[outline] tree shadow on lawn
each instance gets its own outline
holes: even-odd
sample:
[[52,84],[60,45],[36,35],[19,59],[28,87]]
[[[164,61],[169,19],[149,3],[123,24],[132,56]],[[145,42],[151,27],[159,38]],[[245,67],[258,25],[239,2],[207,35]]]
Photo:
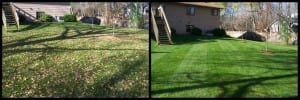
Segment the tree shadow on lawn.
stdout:
[[94,48],[67,48],[55,46],[52,46],[52,47],[45,44],[42,45],[46,47],[44,48],[33,48],[17,49],[7,50],[3,51],[3,58],[8,57],[12,55],[15,55],[20,53],[29,52],[41,52],[45,51],[50,52],[57,52],[55,53],[64,52],[76,51],[89,50],[100,50],[117,51],[126,51],[130,50],[131,52],[131,50],[138,51],[147,51],[149,50],[141,49],[125,48],[116,48],[112,49],[112,47],[116,47],[121,44],[115,45],[111,45],[110,47]]
[[36,35],[32,35],[18,40],[14,40],[3,43],[1,44],[6,45],[10,45],[12,43],[25,43],[25,42],[30,40],[33,39],[46,37],[50,36],[54,36],[52,34],[46,35],[38,34],[34,34]]
[[[16,31],[18,30],[8,31],[9,32],[19,32],[26,31],[34,29],[41,29],[46,27],[52,24],[53,23],[33,23],[35,24],[30,24],[26,27],[21,29],[22,30]],[[49,36],[51,35],[47,35],[35,34],[36,35],[32,35],[28,37],[26,37],[22,39],[10,41],[4,43],[3,45],[7,45],[8,44],[9,46],[9,43],[13,43],[14,42],[19,43],[23,43],[28,40],[35,38],[39,38]],[[12,37],[14,36],[9,36]]]
[[[251,56],[242,59],[224,60],[223,58],[219,58],[207,63],[217,65],[232,66],[241,66],[241,64],[244,64],[243,68],[244,67],[253,67],[252,65],[250,66],[246,66],[250,64],[255,64],[255,67],[259,68],[263,68],[281,70],[295,70],[299,67],[295,67],[291,66],[298,63],[297,59],[297,55],[290,54],[292,53],[296,54],[295,51],[288,50],[286,51],[277,51],[273,54],[275,55],[269,55],[257,54],[256,53],[255,58],[249,57]],[[225,52],[229,55],[234,55],[237,53],[234,51],[230,52]],[[273,63],[277,65],[271,66],[266,66],[265,65],[270,65],[270,63]],[[218,62],[218,61],[222,61],[223,62]],[[219,66],[221,67],[223,66]]]
[[[267,81],[274,80],[278,79],[291,77],[295,77],[299,74],[295,73],[292,73],[294,74],[286,74],[273,76],[269,76],[254,78],[240,79],[228,81],[224,81],[207,83],[194,85],[188,86],[171,88],[167,89],[154,90],[151,92],[153,96],[154,95],[165,93],[173,93],[182,91],[191,90],[202,88],[216,87],[220,87],[223,91],[220,95],[219,93],[219,97],[226,97],[224,96],[233,97],[243,97],[248,93],[248,89],[253,86],[258,85],[262,85],[262,82]],[[246,83],[238,88],[238,89],[234,91],[232,95],[228,95],[226,92],[229,90],[226,88],[225,87],[226,85],[239,84],[241,83]]]
[[[72,27],[69,27],[65,26],[65,30],[58,36],[50,38],[42,39],[31,41],[21,41],[22,39],[20,40],[16,40],[21,42],[18,42],[7,45],[4,45],[3,48],[6,49],[19,46],[30,45],[36,44],[49,41],[61,40],[65,39],[69,39],[77,37],[86,35],[99,34],[105,34],[101,32],[103,32],[109,30],[104,28],[104,27],[101,29],[94,31],[88,29],[86,30],[82,30],[76,29]],[[77,33],[76,35],[68,36],[66,35],[68,34],[70,29],[74,29]],[[86,32],[81,32],[83,31],[88,31]]]
[[44,23],[34,23],[24,24],[22,25],[27,25],[27,26],[23,28],[18,31],[19,30],[9,30],[6,32],[19,32],[28,31],[34,29],[41,29],[51,25],[53,23],[49,23],[48,22]]
[[[134,89],[126,90],[117,90],[114,88],[109,88],[112,87],[123,80],[127,78],[125,77],[129,77],[129,74],[133,72],[138,72],[140,66],[141,68],[144,63],[146,63],[143,61],[146,61],[146,58],[143,57],[136,59],[133,63],[125,61],[118,64],[123,66],[122,70],[118,73],[116,73],[111,77],[102,78],[107,80],[100,80],[96,81],[93,85],[89,86],[90,87],[92,92],[95,97],[139,97],[143,95],[144,94],[140,91],[142,87],[138,86],[133,86]],[[127,85],[129,84],[125,84],[123,85]],[[138,80],[141,81],[143,80]]]
[[[122,33],[126,35],[131,34],[149,34],[146,32],[149,32],[142,29],[138,29],[135,31],[131,31],[121,30],[117,30],[113,32],[118,33]],[[117,27],[116,29],[118,29]],[[112,33],[112,32],[111,31],[111,33]]]
[[[206,37],[194,35],[172,35],[172,40],[174,44],[171,45],[184,45],[191,44],[195,44],[203,42],[203,43],[206,42],[215,42],[214,40],[210,39],[209,39]],[[155,36],[153,34],[149,34],[152,36],[150,36],[152,40],[156,41]]]
[[[128,48],[122,49],[118,49],[100,48],[80,48],[72,49],[56,47],[37,48],[21,49],[5,50],[7,49],[14,48],[20,46],[30,45],[39,44],[45,42],[58,40],[73,39],[82,38],[80,37],[88,36],[97,35],[99,38],[100,34],[104,34],[100,36],[104,36],[108,34],[104,32],[106,31],[110,31],[110,28],[106,28],[103,26],[95,29],[98,29],[96,30],[91,30],[91,28],[86,26],[83,26],[86,28],[79,28],[72,26],[63,24],[65,28],[65,30],[59,35],[55,37],[41,39],[30,41],[26,41],[28,40],[38,36],[34,35],[33,35],[23,39],[18,40],[14,40],[17,41],[17,42],[6,45],[3,46],[3,58],[8,57],[8,56],[23,52],[39,52],[43,50],[50,50],[58,52],[60,51],[64,52],[66,51],[85,50],[143,50],[141,49],[132,49]],[[75,30],[75,31],[77,34],[69,36],[68,35],[68,34],[70,30]],[[130,33],[122,33],[117,35],[117,36],[125,38],[124,37],[124,35],[128,35]],[[145,40],[141,39],[141,41],[147,41]]]
[[[162,80],[153,79],[156,80],[152,83],[159,84],[194,84],[196,83],[201,84],[205,84],[213,82],[218,82],[219,79],[220,81],[220,77],[227,78],[228,80],[232,80],[234,78],[241,78],[252,77],[255,75],[248,75],[232,73],[215,73],[211,72],[209,73],[198,71],[194,72],[183,72],[177,73],[173,76],[176,78],[180,78],[184,77],[185,79],[176,80],[172,81],[165,81],[165,78],[167,78],[170,76],[164,75],[159,76]],[[264,74],[265,72],[264,73],[256,74],[257,75]],[[190,81],[187,81],[188,79]],[[201,77],[203,78],[198,78]],[[206,81],[209,80],[211,81]],[[187,80],[185,80],[186,78]],[[164,77],[165,76],[167,77]],[[161,78],[162,77],[164,78]]]
[[[198,84],[200,85],[195,85],[183,87],[178,87],[166,89],[156,90],[152,91],[153,96],[154,95],[166,93],[172,93],[203,88],[214,87],[218,87],[223,91],[216,97],[243,97],[248,93],[250,88],[254,86],[269,85],[263,82],[267,81],[289,77],[297,77],[297,73],[295,73],[298,67],[292,64],[296,64],[296,55],[292,55],[289,53],[296,53],[293,51],[287,51],[278,51],[278,54],[271,56],[267,55],[263,55],[255,59],[249,58],[242,59],[236,60],[223,60],[227,58],[221,58],[217,60],[224,61],[219,63],[215,61],[211,62],[206,62],[206,64],[221,65],[223,66],[215,66],[218,67],[222,67],[241,66],[241,64],[246,64],[241,67],[261,68],[267,70],[267,71],[253,75],[245,75],[233,73],[222,73],[218,74],[208,73],[201,77],[202,72],[189,72],[177,73],[174,77],[186,77],[187,79],[193,81],[187,81],[183,80],[177,81],[169,81],[163,80],[168,77],[162,78],[165,75],[159,76],[162,81],[156,79],[152,82],[155,84]],[[244,84],[240,86],[232,94],[228,92],[230,88],[226,86],[233,84]],[[272,72],[273,71],[285,71],[286,73],[294,73],[294,74],[280,74],[275,76],[266,76],[268,72]],[[235,55],[230,53],[237,53],[233,51],[234,52],[226,52],[230,55]],[[276,66],[271,66],[273,62]],[[220,77],[226,78],[228,79],[220,79]],[[230,80],[232,81],[223,81],[225,80]],[[237,79],[233,81],[232,79]],[[200,61],[198,62],[205,63]]]
[[[134,60],[127,60],[120,62],[114,63],[117,65],[122,67],[119,72],[115,73],[114,76],[108,76],[102,80],[98,80],[96,83],[91,86],[86,86],[86,78],[90,77],[92,72],[88,73],[84,72],[82,68],[77,68],[73,71],[70,70],[68,71],[51,70],[50,65],[52,68],[51,62],[46,69],[56,72],[64,72],[58,75],[49,75],[44,78],[38,80],[39,87],[38,90],[33,90],[35,95],[51,96],[60,97],[121,97],[136,97],[145,96],[146,93],[141,92],[140,89],[145,87],[139,85],[135,86],[129,91],[118,91],[112,90],[107,86],[111,86],[116,83],[125,79],[131,73],[138,72],[142,64],[148,61],[144,56],[140,56],[140,57]],[[24,50],[16,51],[14,52],[42,52],[41,56],[40,56],[29,62],[23,66],[29,65],[39,60],[44,62],[48,62],[45,55],[52,54],[56,54],[60,52],[71,51],[76,50],[91,50],[89,49],[71,49],[55,47],[51,47],[47,45],[43,45],[47,48],[42,49],[38,48],[34,50],[30,49],[28,51]],[[114,56],[109,56],[105,58],[103,62],[108,62],[114,58]],[[137,49],[102,49],[105,50],[135,50],[142,51]],[[5,79],[9,79],[9,77],[13,77],[17,74],[10,74],[7,76],[5,76]],[[38,70],[32,70],[32,74]],[[147,52],[147,50],[143,50],[142,52]],[[135,55],[130,56],[135,58]],[[72,67],[70,66],[63,66],[66,67]],[[98,48],[94,50],[99,50]],[[95,71],[97,70],[92,70]]]
[[[141,59],[137,59],[133,61],[126,60],[121,62],[119,62],[115,65],[122,66],[119,72],[115,72],[113,76],[107,76],[97,81],[93,84],[91,85],[87,85],[87,80],[95,70],[92,72],[85,72],[83,68],[75,68],[74,71],[64,71],[60,74],[55,76],[49,75],[44,78],[39,80],[38,82],[40,89],[36,90],[34,90],[35,95],[51,96],[58,97],[136,97],[145,96],[145,95],[147,91],[141,91],[140,88],[147,88],[134,83],[134,85],[138,85],[131,88],[130,87],[130,91],[118,91],[110,88],[108,87],[112,87],[117,88],[113,85],[123,80],[126,80],[127,77],[129,77],[129,74],[134,73],[140,71],[140,67],[144,67],[145,66],[141,66],[147,61],[144,56],[139,58]],[[105,58],[103,59],[105,60],[111,60],[113,56],[109,56]],[[44,60],[46,60],[45,57]],[[64,66],[67,67],[69,66]]]
[[[203,42],[217,42],[214,40],[222,40],[237,41],[241,41],[241,40],[234,38],[226,36],[205,36],[189,35],[173,35],[172,38],[174,43],[179,45],[184,44],[182,45],[187,44],[195,44]],[[253,41],[252,39],[251,41]]]
[[[19,46],[30,45],[36,44],[44,42],[59,40],[68,39],[74,39],[79,38],[83,36],[93,35],[100,34],[107,34],[106,30],[107,31],[111,31],[113,29],[111,28],[107,28],[103,26],[95,27],[97,28],[92,28],[88,26],[84,26],[80,24],[79,27],[77,24],[73,25],[71,25],[61,24],[64,26],[65,30],[58,36],[50,38],[34,40],[35,41],[25,41],[33,38],[36,36],[30,36],[26,38],[18,40],[12,41],[9,43],[17,41],[16,43],[8,44],[9,45],[4,45],[3,48],[6,49]],[[33,26],[40,26],[36,28],[38,28],[45,27],[50,25],[50,23],[45,23],[47,24],[33,24]],[[70,30],[75,30],[76,34],[77,35],[67,36]],[[131,34],[131,32],[121,32],[123,33],[119,35],[125,36],[123,35],[126,35]],[[140,40],[143,41],[147,41],[144,39]],[[143,31],[142,29],[141,31]]]
[[172,53],[170,52],[163,52],[155,51],[151,51],[151,53]]
[[[31,41],[26,41],[24,40],[20,42],[7,45],[3,46],[5,50],[3,51],[4,55],[3,54],[4,58],[13,55],[24,52],[42,52],[42,56],[38,57],[31,62],[29,62],[25,65],[33,64],[32,63],[37,60],[42,60],[40,61],[46,60],[45,53],[49,54],[54,53],[65,52],[83,50],[107,50],[111,51],[118,50],[125,51],[123,50],[143,51],[141,52],[148,51],[148,50],[141,49],[123,48],[118,49],[102,48],[73,48],[53,47],[49,46],[46,44],[41,44],[45,46],[45,48],[41,48],[9,49],[10,48],[20,46],[37,44],[45,42],[50,41],[75,38],[81,36],[95,34],[102,34],[101,32],[109,30],[110,29],[104,29],[92,31],[88,29],[84,30],[81,30],[75,29],[77,35],[67,36],[70,29],[73,29],[69,27],[65,27],[65,31],[60,34],[59,36],[51,38],[42,39]],[[37,90],[37,94],[53,95],[53,94],[57,96],[71,96],[69,97],[84,95],[80,92],[86,92],[82,90],[81,89],[82,85],[85,84],[83,80],[78,80],[74,81],[74,79],[65,79],[66,77],[66,76],[70,76],[74,77],[74,73],[69,72],[64,74],[59,77],[53,77],[49,76],[41,80],[47,82],[47,80],[59,80],[64,79],[66,80],[65,81],[55,82],[50,86],[48,86],[48,89],[43,87],[42,85],[42,90]],[[95,87],[100,87],[96,90],[91,91],[97,96],[115,96],[111,94],[109,94],[105,95],[105,93],[101,93],[102,88],[106,88],[105,87],[113,82],[117,82],[123,80],[121,79],[127,77],[128,73],[132,72],[137,70],[140,64],[146,61],[142,58],[134,61],[130,61],[118,62],[120,66],[123,66],[127,68],[122,68],[121,72],[120,74],[116,74],[111,78],[107,77],[107,83],[102,83],[105,85],[100,85],[101,81],[97,82],[100,83],[92,85]],[[132,91],[125,91],[120,92],[118,96],[134,96],[136,97],[141,95],[139,94],[145,94],[140,92],[140,86],[136,86],[135,89],[130,90]],[[79,73],[83,73],[81,68],[76,71]],[[106,91],[106,93],[112,92],[112,90],[110,91]],[[113,59],[109,57],[107,58],[104,59],[111,59],[109,60]],[[114,46],[117,46],[122,44],[118,44]],[[51,93],[45,91],[52,91]],[[6,78],[10,77],[11,76],[6,76]],[[87,31],[88,32],[83,32],[83,31]],[[129,62],[133,62],[134,63],[129,63]],[[43,93],[44,90],[45,93]],[[48,61],[43,61],[46,62]]]
[[209,36],[205,36],[189,35],[174,35],[173,37],[172,35],[173,43],[174,41],[175,45],[179,45],[194,44],[203,43],[216,42],[215,40],[219,39],[234,40],[236,40],[228,37],[223,37]]

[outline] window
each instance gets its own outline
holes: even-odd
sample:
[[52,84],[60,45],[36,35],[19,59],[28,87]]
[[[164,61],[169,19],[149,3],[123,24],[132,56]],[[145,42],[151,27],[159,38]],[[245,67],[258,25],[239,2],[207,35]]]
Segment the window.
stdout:
[[194,26],[192,25],[186,25],[186,32],[191,32],[191,30],[192,30]]
[[60,20],[59,17],[60,16],[55,16],[55,18],[58,22]]
[[63,21],[63,16],[55,16],[57,21],[60,21],[58,22]]
[[45,12],[39,11],[37,12],[36,13],[36,18],[39,19],[44,13],[45,15]]
[[213,9],[211,10],[212,14],[211,12],[212,16],[219,16],[219,9]]
[[195,7],[187,7],[187,15],[194,16],[195,16]]

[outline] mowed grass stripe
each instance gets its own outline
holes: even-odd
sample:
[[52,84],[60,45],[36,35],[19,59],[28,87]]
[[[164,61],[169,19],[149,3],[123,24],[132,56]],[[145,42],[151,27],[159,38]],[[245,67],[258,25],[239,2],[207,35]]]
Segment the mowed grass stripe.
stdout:
[[[166,87],[160,87],[165,85],[161,84],[159,84],[160,81],[164,81],[170,77],[169,75],[172,75],[174,72],[178,67],[178,66],[184,58],[183,58],[186,54],[192,45],[178,46],[178,48],[175,44],[176,51],[174,48],[173,50],[175,51],[169,51],[168,55],[160,58],[156,61],[160,61],[162,60],[165,62],[161,62],[153,63],[151,66],[152,72],[151,79],[157,81],[152,81],[152,90],[154,90],[158,87],[163,88],[168,88]],[[162,48],[156,49],[157,52],[162,51],[164,51],[164,49]],[[158,84],[154,83],[157,82]],[[168,79],[167,81],[169,81]]]
[[[236,55],[231,57],[235,57],[234,60],[235,63],[232,63],[232,66],[236,66],[234,67],[239,68],[239,71],[235,72],[245,75],[254,75],[259,73],[263,73],[268,70],[264,69],[257,70],[257,67],[254,67],[257,65],[254,65],[256,60],[261,57],[260,56],[259,52],[260,47],[256,46],[258,45],[252,46],[256,48],[249,48],[248,44],[249,45],[250,44],[249,42],[241,41],[224,41],[225,43],[230,42],[231,44],[232,45],[239,49],[239,51],[237,51],[231,52],[231,55]],[[242,66],[244,67],[239,67]]]
[[[167,60],[166,62],[160,62],[156,63],[155,64],[155,60],[154,63],[151,65],[155,67],[152,68],[158,68],[156,67],[155,66],[163,64],[164,64],[168,65],[163,67],[170,68],[172,68],[177,66],[179,62],[177,61],[181,61],[186,54],[186,52],[188,52],[192,45],[179,46],[175,45],[167,45],[165,46],[154,48],[154,50],[152,51],[158,52],[162,52],[168,54],[167,56],[162,56],[158,58],[157,59],[156,61]],[[160,70],[161,68],[161,67],[159,68]],[[151,53],[154,54],[156,53]],[[178,58],[180,59],[177,59]],[[177,60],[174,60],[175,59]]]
[[[194,39],[195,36],[187,37],[177,38],[181,41],[185,40],[186,44],[175,45],[178,46],[193,45],[190,50],[182,61],[181,70],[177,72],[177,75],[170,81],[166,75],[160,78],[159,82],[154,82],[157,80],[152,80],[152,82],[161,84],[159,86],[153,89],[153,95],[161,97],[275,97],[281,97],[292,96],[296,94],[297,90],[292,88],[297,86],[297,79],[294,73],[298,70],[292,68],[297,65],[293,63],[296,58],[296,53],[297,47],[280,45],[273,44],[269,45],[273,52],[278,52],[273,55],[264,55],[259,52],[264,49],[265,43],[245,40],[243,41],[236,39],[211,38],[201,37]],[[189,37],[192,41],[187,41]],[[160,73],[158,70],[156,73]],[[162,73],[168,73],[167,71]],[[273,91],[267,91],[271,89]],[[242,91],[244,88],[245,92]],[[161,60],[157,62],[162,62]]]
[[[176,71],[173,72],[173,76],[172,74],[168,79],[169,80],[175,81],[179,79],[181,80],[185,80],[189,81],[188,80],[186,76],[186,73],[188,73],[194,70],[192,69],[198,66],[197,65],[196,63],[200,61],[200,62],[205,61],[207,60],[199,58],[202,53],[205,53],[206,55],[206,49],[204,45],[202,43],[201,46],[198,44],[193,44],[193,45],[189,50],[185,56],[182,58],[184,58],[178,66],[176,70]],[[181,83],[177,84],[180,85],[180,84]],[[198,69],[197,71],[199,71]]]
[[[169,46],[165,45],[167,46],[159,46],[155,48],[152,48],[151,53],[151,57],[152,61],[151,59],[151,64],[155,64],[156,62],[157,61],[165,55],[169,53],[172,53],[174,48],[175,49],[179,46]],[[156,43],[154,41],[151,42]]]
[[[246,61],[246,60],[249,62],[243,62],[247,64],[248,65],[244,67],[247,68],[250,75],[252,73],[253,75],[258,73],[266,75],[274,75],[274,74],[283,72],[285,70],[273,70],[272,72],[268,71],[270,67],[271,68],[275,68],[279,66],[283,66],[287,64],[275,62],[276,63],[268,63],[266,62],[270,59],[278,58],[282,58],[277,56],[276,51],[279,50],[281,51],[283,49],[276,49],[281,46],[283,45],[278,45],[270,43],[268,43],[269,47],[269,50],[274,52],[274,54],[264,54],[260,52],[264,50],[265,50],[265,43],[261,42],[256,42],[255,45],[251,45],[251,43],[247,42],[234,42],[234,44],[242,46],[244,46],[244,48],[241,48],[241,51],[248,52],[243,54],[247,54],[247,59],[243,59]],[[260,64],[258,66],[256,62],[260,62]],[[296,59],[296,55],[294,55],[294,59]],[[291,61],[293,58],[288,60],[286,61]],[[288,55],[292,55],[294,54],[286,54]],[[255,73],[254,73],[255,71],[260,71]],[[254,47],[255,47],[255,49],[251,48]],[[286,46],[284,47],[288,47],[290,46]],[[252,70],[248,69],[251,68]],[[256,70],[259,69],[261,70]],[[282,72],[277,72],[280,71]],[[269,73],[264,73],[267,72]],[[252,40],[251,42],[253,42]],[[256,45],[257,44],[259,45]]]
[[190,59],[191,65],[190,63],[190,67],[189,70],[185,73],[200,73],[208,71],[210,69],[206,66],[208,66],[207,55],[208,57],[207,49],[208,49],[207,47],[208,43],[197,43],[199,44],[195,44],[193,52],[191,52],[190,57],[194,59]]

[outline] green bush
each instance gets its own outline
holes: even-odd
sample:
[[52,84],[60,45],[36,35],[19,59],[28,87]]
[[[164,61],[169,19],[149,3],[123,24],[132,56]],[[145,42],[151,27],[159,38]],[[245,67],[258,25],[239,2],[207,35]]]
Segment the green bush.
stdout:
[[41,22],[54,22],[56,20],[50,15],[46,14],[42,14],[38,20]]
[[212,30],[211,33],[215,36],[226,37],[227,35],[226,36],[226,31],[224,29],[220,28],[216,28]]
[[201,36],[202,34],[202,30],[200,28],[194,27],[191,29],[191,32],[192,34]]
[[174,34],[176,34],[176,30],[173,28],[169,28],[171,29],[171,33]]
[[76,15],[71,14],[67,14],[63,16],[64,23],[65,22],[76,22],[77,20],[76,19]]

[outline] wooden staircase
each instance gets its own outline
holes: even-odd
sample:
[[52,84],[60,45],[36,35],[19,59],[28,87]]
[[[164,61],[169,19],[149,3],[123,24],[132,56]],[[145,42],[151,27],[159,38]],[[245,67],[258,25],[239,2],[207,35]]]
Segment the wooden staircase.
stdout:
[[152,15],[152,19],[151,17],[153,28],[158,45],[159,44],[173,44],[172,40],[171,39],[171,31],[169,26],[164,12],[162,7],[159,7],[157,11],[156,10],[157,15],[156,13],[155,16],[151,8]]
[[161,17],[157,16],[156,15],[155,19],[157,23],[158,29],[159,35],[158,33],[159,37],[159,40],[161,44],[168,44],[169,42],[169,41],[166,31],[166,26],[165,26],[163,21]]
[[11,3],[12,2],[2,2],[2,20],[5,27],[5,29],[7,25],[16,25],[17,29],[18,31],[19,29],[19,20],[18,16],[14,7]]

